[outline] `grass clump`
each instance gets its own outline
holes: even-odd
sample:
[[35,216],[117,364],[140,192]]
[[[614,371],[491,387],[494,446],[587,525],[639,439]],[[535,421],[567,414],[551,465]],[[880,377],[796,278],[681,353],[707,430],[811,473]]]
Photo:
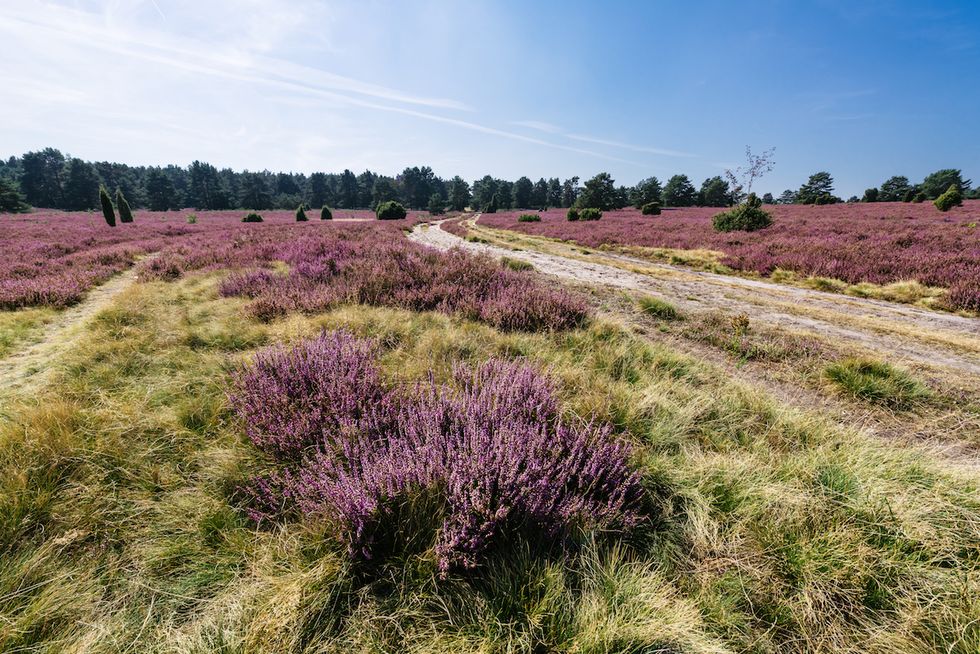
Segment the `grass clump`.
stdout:
[[198,219],[197,215],[192,213],[187,216],[186,220],[187,224],[197,224],[198,220]]
[[249,212],[242,220],[243,223],[259,223],[263,222],[262,216],[256,212]]
[[929,394],[927,389],[907,373],[884,362],[858,358],[852,358],[827,365],[824,375],[842,391],[847,394],[870,403],[894,409],[907,409],[926,398]]
[[640,309],[644,314],[663,320],[674,320],[679,319],[680,315],[676,308],[667,301],[651,296],[642,296],[637,302]]
[[508,257],[501,257],[501,264],[508,269],[516,271],[529,271],[534,270],[534,266],[529,262],[519,259]]
[[518,222],[528,223],[533,222],[541,222],[541,218],[538,214],[523,213],[518,218]]

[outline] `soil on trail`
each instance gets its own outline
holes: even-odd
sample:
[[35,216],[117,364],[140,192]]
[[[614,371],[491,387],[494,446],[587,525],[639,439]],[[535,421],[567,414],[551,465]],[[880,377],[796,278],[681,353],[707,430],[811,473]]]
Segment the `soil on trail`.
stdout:
[[101,311],[109,306],[114,299],[133,284],[137,278],[136,265],[88,292],[82,302],[65,310],[53,321],[45,326],[42,336],[34,343],[0,361],[0,398],[12,393],[27,394],[34,392],[44,384],[63,355],[73,347],[82,327]]
[[457,247],[498,257],[504,256],[529,262],[540,272],[583,284],[605,286],[662,297],[683,310],[718,310],[749,315],[750,321],[834,341],[850,348],[885,357],[892,363],[912,363],[948,372],[980,378],[980,319],[931,311],[910,306],[801,288],[764,281],[692,270],[623,255],[592,251],[585,255],[583,249],[564,243],[539,243],[521,238],[520,248],[533,247],[537,249],[512,249],[486,243],[468,241],[444,231],[439,221],[414,227],[409,239],[441,249]]

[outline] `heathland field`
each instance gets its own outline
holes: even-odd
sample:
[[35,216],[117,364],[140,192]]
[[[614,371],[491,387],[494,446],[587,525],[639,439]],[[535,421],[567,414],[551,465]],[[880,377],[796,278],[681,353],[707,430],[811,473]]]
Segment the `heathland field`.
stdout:
[[901,203],[773,207],[773,227],[756,232],[712,232],[710,209],[606,212],[600,220],[569,222],[564,212],[458,214],[381,221],[367,211],[335,210],[329,216],[262,211],[262,222],[242,223],[243,212],[136,212],[133,222],[109,228],[98,214],[43,212],[3,217],[0,277],[0,652],[938,652],[976,654],[980,649],[980,323],[977,317],[979,202],[949,210]]

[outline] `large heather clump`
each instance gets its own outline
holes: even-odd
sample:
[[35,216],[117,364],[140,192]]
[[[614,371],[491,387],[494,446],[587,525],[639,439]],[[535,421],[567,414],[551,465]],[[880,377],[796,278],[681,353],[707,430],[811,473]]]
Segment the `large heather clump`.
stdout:
[[[475,368],[457,368],[452,386],[440,387],[431,382],[400,390],[380,384],[377,370],[367,361],[375,346],[342,332],[303,342],[291,350],[276,349],[261,355],[254,365],[239,372],[234,383],[233,404],[254,443],[283,464],[272,473],[248,483],[253,519],[268,520],[295,513],[325,522],[356,559],[375,561],[412,547],[433,551],[441,571],[477,567],[482,555],[499,543],[522,535],[536,542],[559,543],[579,529],[627,531],[640,521],[641,482],[629,463],[630,448],[611,439],[608,427],[562,420],[550,383],[535,370],[520,364],[491,360]],[[293,385],[283,382],[297,370],[302,380]],[[260,406],[264,394],[271,409]],[[285,398],[267,397],[283,391]],[[330,409],[310,409],[328,403]]]

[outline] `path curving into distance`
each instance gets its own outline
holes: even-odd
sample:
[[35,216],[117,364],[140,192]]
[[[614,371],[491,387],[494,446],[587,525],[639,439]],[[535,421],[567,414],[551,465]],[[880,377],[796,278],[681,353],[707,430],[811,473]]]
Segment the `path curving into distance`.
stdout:
[[911,362],[939,369],[980,377],[980,318],[942,313],[916,307],[801,288],[761,280],[697,271],[622,255],[593,251],[587,256],[572,256],[582,250],[572,245],[550,242],[539,247],[532,240],[521,239],[521,249],[512,249],[490,244],[467,241],[442,229],[440,221],[415,226],[408,237],[413,241],[443,250],[456,247],[497,257],[505,256],[530,263],[540,272],[581,284],[605,286],[662,297],[684,310],[702,311],[712,309],[747,314],[752,321],[836,340],[872,354],[888,354],[891,363]]

